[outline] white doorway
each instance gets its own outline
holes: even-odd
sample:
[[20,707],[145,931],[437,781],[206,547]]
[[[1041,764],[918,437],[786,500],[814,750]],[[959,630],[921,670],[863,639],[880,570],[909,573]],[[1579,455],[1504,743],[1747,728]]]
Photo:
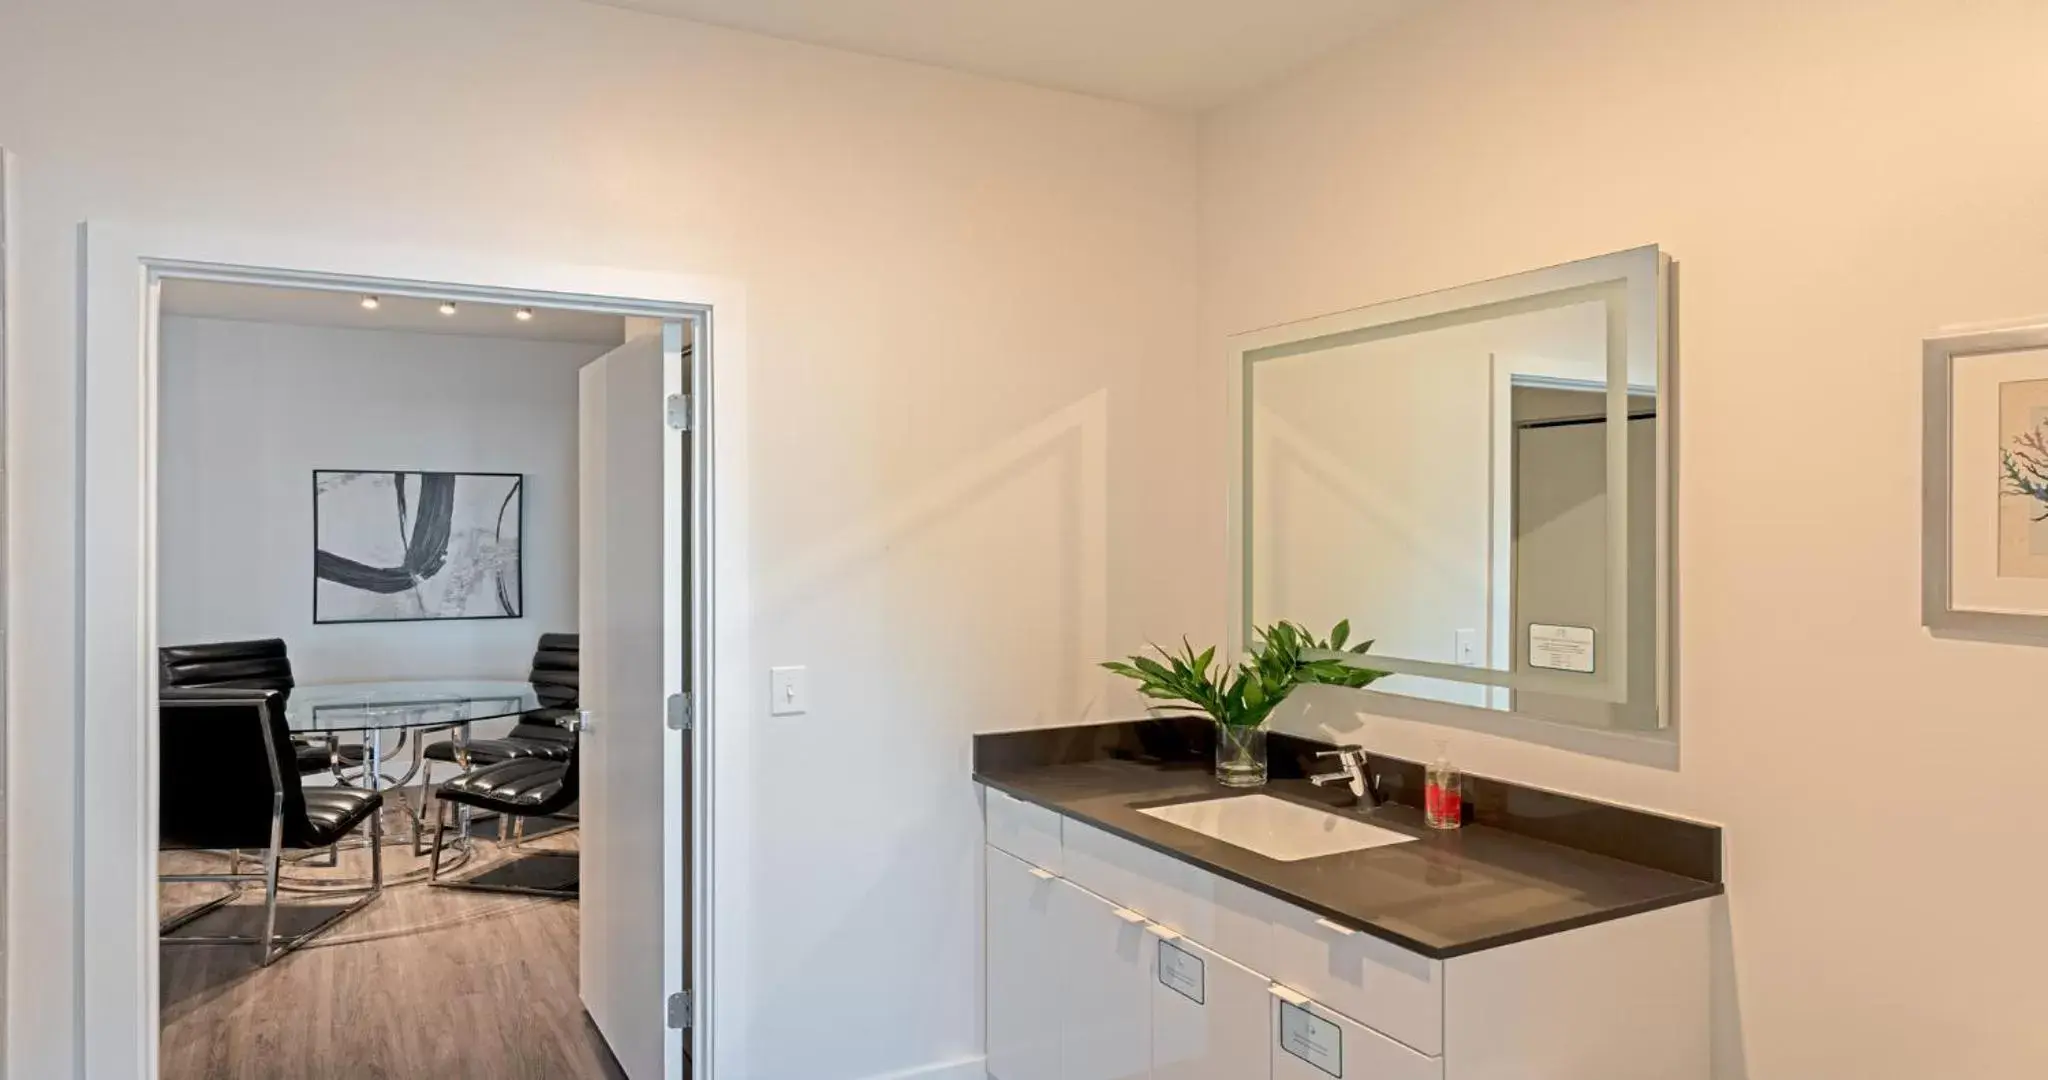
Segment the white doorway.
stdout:
[[720,424],[744,387],[724,366],[737,349],[737,291],[716,282],[568,267],[481,265],[456,257],[366,252],[335,246],[175,237],[94,226],[86,232],[85,318],[84,695],[89,736],[111,748],[82,760],[88,935],[80,957],[87,1072],[95,1076],[153,1078],[158,1065],[155,855],[157,824],[156,646],[158,529],[157,474],[159,300],[163,281],[192,279],[586,311],[660,321],[646,402],[624,425],[653,432],[658,458],[612,472],[659,495],[662,509],[649,514],[644,498],[584,501],[585,536],[595,514],[601,541],[613,516],[656,529],[645,553],[661,582],[654,611],[659,629],[644,661],[629,704],[614,700],[590,720],[591,742],[632,735],[635,751],[584,762],[585,783],[648,802],[629,837],[621,815],[582,824],[586,836],[636,856],[584,868],[585,884],[613,897],[634,896],[609,908],[612,933],[631,937],[660,963],[623,969],[604,948],[583,957],[584,1000],[633,1080],[684,1075],[684,1031],[696,1033],[697,1076],[709,1075],[711,994],[685,994],[714,984],[710,905],[698,901],[712,880],[712,738],[725,707],[719,669],[742,660],[737,649],[713,651],[742,620],[745,598],[719,588],[719,553],[743,534],[719,504],[721,454],[739,433]]

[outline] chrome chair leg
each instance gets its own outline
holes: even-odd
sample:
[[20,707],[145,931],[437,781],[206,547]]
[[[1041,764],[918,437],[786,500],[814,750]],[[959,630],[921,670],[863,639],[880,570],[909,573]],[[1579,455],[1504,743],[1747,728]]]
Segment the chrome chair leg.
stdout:
[[272,947],[274,943],[277,907],[280,895],[279,876],[283,845],[283,796],[281,792],[274,796],[268,843],[262,869],[266,893],[264,930],[260,943],[259,966],[267,966],[272,960]]
[[445,830],[445,804],[437,801],[435,805],[435,817],[434,834],[429,853],[429,885],[437,884],[438,880],[441,860],[443,838]]
[[279,881],[279,853],[275,848],[266,853],[264,860],[265,909],[263,934],[259,942],[259,959],[261,965],[267,966],[273,958],[277,910],[280,896]]
[[373,895],[381,893],[383,885],[381,809],[371,814],[369,821],[369,834]]
[[[473,733],[471,723],[464,721],[453,728],[452,739],[458,774],[465,774],[473,770],[474,764],[469,754],[469,744]],[[471,830],[475,815],[472,808],[465,804],[456,806],[455,825],[458,841],[467,850],[471,840]]]
[[[431,782],[432,761],[422,758],[419,766],[420,772],[419,799],[414,815],[413,853],[416,858],[427,853],[422,850],[425,839],[427,818],[430,806],[434,804]],[[438,827],[439,814],[437,810],[434,816]]]

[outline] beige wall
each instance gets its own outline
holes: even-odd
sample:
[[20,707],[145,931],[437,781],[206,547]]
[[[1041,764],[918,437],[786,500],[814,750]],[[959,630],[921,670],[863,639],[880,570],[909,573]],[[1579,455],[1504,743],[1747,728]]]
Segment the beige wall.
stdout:
[[757,704],[771,665],[808,664],[814,705],[807,717],[758,717],[722,742],[720,836],[720,1076],[846,1080],[927,1068],[979,1071],[979,816],[968,775],[970,731],[1102,715],[1100,658],[1192,626],[1205,600],[1185,588],[1223,549],[1215,513],[1150,478],[1177,474],[1189,432],[1196,191],[1193,123],[1146,110],[560,0],[67,0],[0,0],[0,142],[20,155],[22,312],[8,383],[12,568],[9,712],[16,719],[9,829],[10,1077],[73,1076],[76,936],[76,745],[127,735],[136,718],[92,717],[82,737],[76,710],[76,222],[91,217],[734,277],[746,287],[751,390],[749,499]]
[[[1444,3],[1209,122],[1203,134],[1203,323],[1210,356],[1228,333],[1655,241],[1680,260],[1682,768],[1666,772],[1462,734],[1452,744],[1469,769],[1718,821],[1726,826],[1732,947],[1717,1016],[1718,1076],[1772,1080],[2035,1077],[2048,1074],[2048,943],[2040,922],[2048,852],[2041,650],[1929,638],[1918,618],[1918,340],[1937,325],[2048,312],[2048,140],[2042,137],[2048,6],[2034,2],[1476,1]],[[1431,753],[1427,730],[1361,717],[1364,743],[1396,752]]]

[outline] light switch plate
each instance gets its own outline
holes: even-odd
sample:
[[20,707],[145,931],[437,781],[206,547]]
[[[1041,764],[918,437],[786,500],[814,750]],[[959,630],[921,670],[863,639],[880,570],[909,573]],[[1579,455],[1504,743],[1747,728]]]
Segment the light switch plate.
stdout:
[[1455,635],[1456,664],[1467,666],[1476,666],[1480,663],[1478,630],[1474,629],[1457,629]]
[[802,666],[771,667],[771,715],[794,715],[808,713],[809,699],[807,684],[807,668]]

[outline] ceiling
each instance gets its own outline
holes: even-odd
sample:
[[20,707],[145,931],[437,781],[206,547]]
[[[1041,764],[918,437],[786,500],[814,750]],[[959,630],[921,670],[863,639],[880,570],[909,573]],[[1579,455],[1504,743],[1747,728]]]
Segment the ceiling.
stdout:
[[1420,4],[1422,0],[594,0],[603,3],[838,48],[913,61],[1032,84],[1180,110],[1204,110],[1283,77]]
[[517,319],[517,306],[463,301],[452,316],[440,313],[438,299],[381,295],[374,310],[364,308],[362,293],[171,278],[163,282],[161,311],[168,314],[331,327],[465,335],[616,346],[624,337],[624,320],[619,316],[534,307],[532,320]]

